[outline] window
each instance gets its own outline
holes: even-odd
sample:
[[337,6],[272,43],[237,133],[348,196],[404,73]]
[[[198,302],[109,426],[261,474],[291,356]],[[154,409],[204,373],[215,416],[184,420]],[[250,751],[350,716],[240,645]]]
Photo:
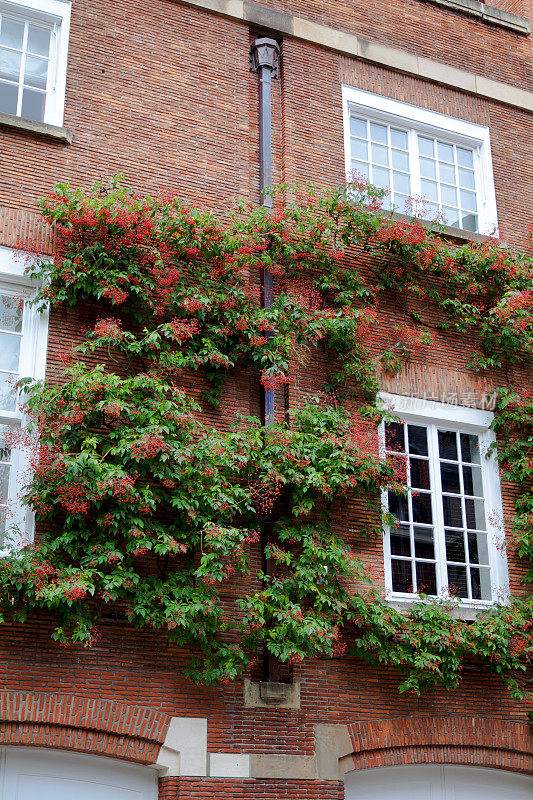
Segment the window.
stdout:
[[355,174],[382,188],[391,190],[385,199],[383,207],[429,219],[440,219],[448,225],[472,232],[495,233],[497,221],[488,129],[484,127],[348,87],[344,87],[346,169],[348,177]]
[[0,112],[33,120],[62,126],[65,89],[70,3],[63,0],[27,0],[17,3],[0,0]]
[[494,455],[487,457],[488,450],[495,437],[489,429],[493,416],[490,412],[390,395],[383,395],[387,405],[399,419],[383,424],[383,446],[388,458],[405,467],[407,491],[405,495],[388,492],[384,499],[384,506],[398,521],[385,532],[385,566],[388,593],[392,598],[405,599],[421,593],[441,597],[455,596],[472,605],[483,605],[503,599],[507,593],[507,572],[503,547],[502,512],[498,472]]
[[20,503],[20,493],[28,472],[28,454],[18,444],[13,431],[19,429],[24,422],[20,399],[15,384],[22,377],[44,378],[47,341],[47,314],[37,313],[27,302],[33,291],[27,278],[23,275],[24,265],[21,259],[17,259],[15,251],[0,246],[0,555],[7,540],[24,541],[32,535],[33,523],[31,513]]

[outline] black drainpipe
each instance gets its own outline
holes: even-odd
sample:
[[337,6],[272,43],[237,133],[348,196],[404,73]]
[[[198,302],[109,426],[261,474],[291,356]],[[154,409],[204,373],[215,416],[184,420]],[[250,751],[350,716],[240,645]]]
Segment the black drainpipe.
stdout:
[[[272,166],[272,99],[271,95],[272,79],[278,77],[279,55],[280,49],[276,40],[264,36],[255,40],[250,49],[250,65],[251,71],[258,74],[259,80],[259,142],[260,176],[260,204],[267,208],[272,208],[272,197],[268,191],[272,184],[273,171]],[[262,415],[265,429],[274,423],[274,389],[264,388],[262,392]],[[266,647],[263,654],[263,681],[279,681],[279,662],[268,654]],[[263,267],[261,275],[263,308],[269,308],[273,302],[273,275]],[[265,547],[272,538],[273,523],[268,520],[264,525],[261,539],[262,559],[262,570],[265,575],[270,571],[269,561],[265,555]]]

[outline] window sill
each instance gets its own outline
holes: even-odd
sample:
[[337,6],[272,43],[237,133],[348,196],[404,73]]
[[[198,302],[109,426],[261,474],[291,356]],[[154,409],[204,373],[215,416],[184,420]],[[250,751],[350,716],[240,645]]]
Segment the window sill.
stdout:
[[489,24],[500,26],[526,36],[531,34],[531,28],[529,20],[525,18],[475,0],[425,0],[436,5],[442,6],[479,19]]
[[67,144],[71,144],[73,139],[72,134],[65,128],[44,123],[30,120],[0,112],[0,126],[28,132],[30,134],[50,139]]
[[[472,621],[482,614],[490,612],[494,607],[495,603],[476,603],[474,600],[469,602],[463,602],[451,609],[449,613],[452,618]],[[413,597],[413,599],[396,598],[392,597],[387,600],[388,604],[393,608],[401,613],[407,614],[414,603],[420,602],[419,598]]]
[[[467,231],[463,229],[451,226],[443,225],[444,230],[442,234],[445,238],[461,243],[470,242],[484,242],[492,238],[487,235],[474,232]],[[383,216],[389,217],[395,221],[408,222],[413,222],[413,217],[402,214],[398,212],[382,211]],[[434,223],[432,221],[420,218],[415,219],[421,226],[437,233],[441,233],[441,226]]]

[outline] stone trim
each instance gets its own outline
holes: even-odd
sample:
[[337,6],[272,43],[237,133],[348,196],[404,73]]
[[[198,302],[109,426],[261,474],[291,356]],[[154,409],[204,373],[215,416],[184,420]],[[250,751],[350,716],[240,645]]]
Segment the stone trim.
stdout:
[[511,30],[526,36],[531,33],[531,25],[528,19],[507,11],[486,4],[477,0],[426,0],[424,1],[459,12],[482,20],[487,23],[500,26]]
[[295,709],[300,709],[300,682],[294,682],[290,684],[282,684],[274,682],[253,682],[249,679],[244,679],[243,694],[245,708]]
[[44,123],[30,120],[20,117],[0,112],[0,126],[18,130],[57,141],[66,144],[72,144],[73,138],[72,133],[65,128]]
[[161,771],[162,776],[207,776],[207,718],[177,717],[170,717],[164,740],[158,755],[156,765]]
[[520,89],[511,85],[455,68],[447,64],[420,57],[410,52],[367,40],[329,26],[312,22],[303,18],[275,10],[249,0],[172,0],[177,2],[246,23],[267,31],[293,37],[331,50],[345,56],[354,57],[429,81],[464,91],[488,100],[519,108],[524,111],[533,112],[533,92]]

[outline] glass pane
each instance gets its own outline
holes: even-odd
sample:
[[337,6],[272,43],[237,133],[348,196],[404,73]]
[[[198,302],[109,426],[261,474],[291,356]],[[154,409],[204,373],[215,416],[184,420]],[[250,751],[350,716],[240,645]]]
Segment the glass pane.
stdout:
[[363,138],[367,138],[367,121],[359,118],[350,117],[350,131],[352,136]]
[[372,161],[377,164],[380,165],[388,166],[389,162],[389,156],[387,148],[376,144],[372,144]]
[[0,49],[0,78],[17,82],[19,78],[21,61],[21,54],[1,48]]
[[440,180],[445,183],[454,184],[456,183],[455,166],[443,163],[439,163],[439,172]]
[[487,568],[475,568],[471,568],[471,577],[472,595],[473,599],[478,599],[490,601],[492,598],[492,594],[490,582],[490,570]]
[[0,329],[16,332],[20,333],[22,329],[23,301],[19,298],[7,295],[0,294]]
[[18,93],[18,89],[17,85],[0,82],[0,111],[7,114],[16,115],[17,111]]
[[427,178],[436,179],[436,162],[433,160],[421,157],[420,160],[420,168],[421,176]]
[[459,183],[462,188],[469,189],[474,189],[475,187],[474,173],[471,171],[460,167],[458,171],[459,175]]
[[16,407],[16,401],[17,393],[14,386],[18,378],[17,374],[5,374],[0,373],[0,409],[6,411],[14,411]]
[[387,127],[383,125],[376,123],[370,122],[370,137],[373,142],[377,142],[387,144]]
[[24,80],[25,85],[31,86],[37,88],[46,89],[48,66],[48,60],[27,54],[25,67]]
[[408,521],[408,503],[406,495],[399,495],[389,491],[388,494],[388,505],[390,513],[400,520],[403,521]]
[[453,206],[457,206],[457,190],[452,186],[444,184],[441,187],[441,199],[444,204]]
[[459,214],[458,209],[445,206],[444,205],[442,210],[443,214],[443,219],[444,223],[451,227],[460,227]]
[[7,371],[17,371],[19,367],[20,349],[21,339],[20,335],[0,332],[0,369]]
[[415,552],[416,557],[419,558],[434,559],[434,552],[433,529],[427,528],[415,527],[414,530]]
[[466,562],[466,556],[464,542],[464,536],[463,532],[451,531],[445,531],[446,555],[447,561]]
[[427,430],[425,427],[412,425],[408,425],[408,434],[409,450],[410,454],[425,456],[428,456],[427,434]]
[[397,172],[393,172],[393,184],[395,192],[400,192],[408,195],[410,192],[410,179],[409,175],[403,173]]
[[457,148],[457,160],[459,165],[467,167],[473,167],[473,151],[458,147]]
[[476,564],[489,565],[488,544],[488,535],[485,533],[468,532],[468,537],[469,559],[470,563]]
[[430,485],[429,462],[426,460],[411,458],[410,461],[410,484],[413,488],[422,489],[431,489]]
[[471,500],[467,499],[465,502],[465,506],[467,522],[467,527],[480,530],[485,530],[485,523],[484,504],[483,500]]
[[5,16],[2,16],[0,31],[0,44],[19,49],[22,49],[24,33],[24,23],[15,20]]
[[409,158],[408,153],[401,151],[396,150],[392,150],[392,164],[394,168],[408,172],[409,170]]
[[439,208],[437,204],[424,200],[423,203],[423,207],[422,211],[421,216],[426,219],[432,219],[436,218],[439,213]]
[[443,496],[443,503],[444,519],[445,525],[452,527],[463,527],[463,519],[461,503],[461,499],[457,497]]
[[405,450],[404,425],[401,423],[387,423],[385,427],[386,435],[386,448],[393,451],[404,452]]
[[392,128],[390,129],[391,143],[393,147],[400,148],[406,150],[408,149],[408,136],[407,132]]
[[453,150],[453,146],[439,141],[437,144],[437,149],[439,160],[450,162],[454,162]]
[[417,497],[413,496],[412,499],[413,521],[418,523],[425,524],[432,524],[433,520],[432,521],[431,494],[419,494]]
[[31,89],[23,89],[23,98],[21,112],[22,117],[28,119],[38,121],[44,121],[46,93]]
[[0,465],[0,503],[6,503],[8,498],[9,484],[9,477],[10,465]]
[[452,431],[445,431],[439,430],[438,432],[439,450],[440,458],[454,460],[458,461],[457,448],[457,439],[456,432]]
[[437,185],[435,182],[425,179],[421,179],[421,188],[422,196],[427,199],[431,201],[438,201],[437,189]]
[[5,535],[7,524],[7,510],[5,506],[0,506],[0,546],[2,546],[4,542]]
[[49,56],[51,31],[47,29],[31,24],[29,26],[27,48],[29,52],[42,56],[47,57]]
[[461,202],[461,207],[470,211],[477,211],[476,197],[474,192],[467,191],[462,189],[460,192]]
[[417,592],[422,594],[437,595],[436,572],[435,564],[420,562],[415,562],[416,570]]
[[391,186],[389,169],[381,167],[373,166],[372,173],[372,180],[373,184],[381,188],[387,188]]
[[462,433],[460,434],[461,452],[461,456],[463,461],[476,464],[480,464],[480,457],[478,436],[474,435]]
[[465,215],[463,213],[462,220],[462,225],[461,227],[465,230],[475,232],[478,230],[478,220],[477,215],[473,214],[469,214]]
[[427,156],[434,157],[434,140],[419,136],[418,139],[419,149],[419,153],[423,156]]
[[392,559],[392,580],[393,590],[397,592],[401,592],[405,593],[413,591],[412,574],[412,570],[411,561],[404,561]]
[[409,196],[394,192],[394,202],[397,207],[399,213],[402,213],[408,215],[412,215],[412,202]]
[[351,154],[353,159],[368,160],[368,145],[366,141],[355,139],[351,139]]
[[452,595],[464,598],[468,598],[467,572],[465,567],[461,567],[448,565],[448,590]]
[[467,495],[475,495],[481,497],[483,496],[482,476],[481,467],[474,467],[464,466],[463,471],[464,493]]
[[365,180],[369,180],[369,165],[361,162],[356,161],[352,161],[352,169],[355,174],[365,179]]
[[390,537],[391,555],[411,556],[410,531],[408,527],[400,526],[397,529],[391,530]]
[[460,492],[460,486],[459,469],[458,465],[442,462],[440,464],[442,491],[449,492],[459,494]]

